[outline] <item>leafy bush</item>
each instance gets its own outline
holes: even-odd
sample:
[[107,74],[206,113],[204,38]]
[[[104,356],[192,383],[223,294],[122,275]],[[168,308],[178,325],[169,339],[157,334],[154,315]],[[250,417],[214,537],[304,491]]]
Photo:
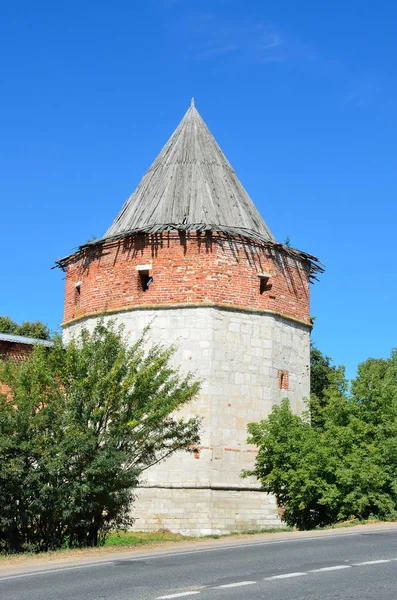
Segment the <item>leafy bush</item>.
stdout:
[[[264,490],[275,495],[279,506],[284,509],[283,519],[290,525],[303,529],[327,525],[353,517],[364,519],[375,517],[382,519],[395,518],[397,514],[397,354],[394,350],[389,359],[370,359],[359,365],[357,378],[352,382],[350,395],[346,391],[346,382],[341,381],[341,371],[337,369],[329,379],[329,386],[323,390],[322,402],[316,396],[312,396],[309,412],[301,417],[292,413],[287,399],[279,406],[275,406],[267,419],[259,423],[249,425],[249,442],[258,446],[259,450],[254,470],[248,474],[255,475],[261,482]],[[310,416],[315,415],[314,423]]]
[[143,470],[178,450],[199,442],[199,422],[195,417],[184,421],[178,414],[178,409],[194,397],[200,388],[191,375],[184,377],[169,365],[174,348],[165,349],[158,345],[146,349],[143,336],[130,348],[121,331],[111,324],[107,328],[101,321],[91,334],[86,330],[65,348],[59,338],[52,348],[36,347],[29,360],[19,365],[3,364],[0,370],[0,379],[11,388],[11,396],[0,396],[0,550],[9,552],[40,551],[68,546],[93,546],[102,542],[110,530],[124,528],[132,523],[130,510],[134,497],[133,491]]

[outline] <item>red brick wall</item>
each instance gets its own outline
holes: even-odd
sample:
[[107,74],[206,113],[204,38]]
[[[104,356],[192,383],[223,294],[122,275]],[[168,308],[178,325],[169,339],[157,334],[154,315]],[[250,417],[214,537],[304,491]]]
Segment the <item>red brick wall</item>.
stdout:
[[33,350],[33,346],[29,344],[16,343],[8,341],[0,340],[0,360],[11,360],[15,362],[20,362],[28,359],[29,356]]
[[[8,341],[0,340],[0,360],[18,362],[26,361],[33,350],[33,346],[28,344],[24,344],[16,343]],[[9,393],[9,388],[4,384],[0,381],[0,394]]]
[[278,385],[279,389],[289,390],[289,371],[287,370],[278,370]]
[[[270,310],[310,325],[308,266],[301,260],[289,257],[279,250],[237,240],[228,240],[219,236],[163,234],[148,236],[141,235],[90,248],[71,257],[67,264],[64,323],[86,315],[137,306],[151,306],[185,304],[219,304],[257,310]],[[136,265],[153,264],[150,273],[154,281],[147,291],[143,291]],[[259,272],[267,272],[272,275],[261,294]],[[77,282],[81,282],[79,294],[76,290]]]

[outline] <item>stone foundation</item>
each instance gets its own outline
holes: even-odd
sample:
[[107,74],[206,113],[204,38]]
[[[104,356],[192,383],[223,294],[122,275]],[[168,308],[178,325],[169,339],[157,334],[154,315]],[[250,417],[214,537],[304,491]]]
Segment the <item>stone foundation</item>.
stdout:
[[[216,307],[141,309],[116,314],[109,317],[124,325],[126,336],[134,342],[146,326],[150,324],[149,343],[175,344],[177,350],[172,363],[183,372],[192,371],[202,380],[201,392],[196,399],[181,409],[180,414],[186,418],[198,414],[202,419],[201,444],[192,452],[179,452],[162,463],[150,468],[144,473],[134,509],[136,517],[135,530],[153,530],[161,528],[194,535],[262,528],[279,524],[275,500],[258,490],[258,483],[254,478],[240,479],[241,470],[253,468],[257,449],[247,444],[247,424],[266,418],[274,405],[287,396],[295,413],[301,413],[304,407],[304,396],[309,397],[309,327],[270,313],[232,310]],[[97,318],[91,317],[64,328],[65,342],[82,327],[93,328]]]
[[207,489],[192,488],[188,489],[152,488],[137,488],[137,496],[132,513],[135,519],[134,529],[138,531],[153,531],[164,529],[191,536],[198,536],[214,534],[224,534],[248,530],[258,530],[268,527],[277,527],[281,525],[276,504],[274,498],[260,491]]

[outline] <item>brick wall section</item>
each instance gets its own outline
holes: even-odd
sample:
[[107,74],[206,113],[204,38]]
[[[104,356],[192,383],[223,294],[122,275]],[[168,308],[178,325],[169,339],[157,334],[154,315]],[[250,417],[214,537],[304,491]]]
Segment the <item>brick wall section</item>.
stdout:
[[[217,235],[198,235],[158,234],[133,236],[122,240],[93,247],[71,256],[67,263],[64,319],[65,323],[87,315],[137,306],[148,307],[187,304],[216,304],[256,310],[270,310],[310,325],[308,264],[301,260],[289,257],[282,251],[238,240],[229,240]],[[153,281],[148,290],[143,291],[137,265],[151,264]],[[271,276],[264,291],[260,294],[260,279],[257,275],[262,272],[268,272]],[[78,293],[76,289],[77,282],[82,282]]]
[[278,385],[279,389],[288,390],[289,388],[289,371],[287,370],[278,370],[277,377],[278,375]]
[[33,350],[33,345],[27,344],[16,343],[7,341],[0,340],[0,360],[4,360],[8,361],[19,362],[27,360]]
[[[0,340],[0,360],[6,361],[10,361],[18,363],[27,360],[33,350],[33,346],[29,344],[23,344]],[[0,394],[9,393],[9,388],[4,384],[0,381]]]

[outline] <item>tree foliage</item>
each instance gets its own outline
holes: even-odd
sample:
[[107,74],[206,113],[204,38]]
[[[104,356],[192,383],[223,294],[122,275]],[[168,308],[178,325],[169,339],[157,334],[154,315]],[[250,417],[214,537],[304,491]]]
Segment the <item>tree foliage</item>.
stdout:
[[328,389],[338,390],[340,393],[345,394],[347,389],[347,382],[345,376],[345,371],[343,366],[338,367],[332,364],[333,362],[331,358],[325,355],[311,342],[310,351],[310,401],[309,406],[311,426],[321,428],[323,424],[322,410],[327,402],[329,396]]
[[37,339],[48,340],[50,339],[50,331],[47,325],[40,321],[25,321],[20,325],[7,316],[0,316],[0,333],[19,335]]
[[255,468],[251,473],[257,476],[265,490],[275,495],[279,506],[284,510],[283,518],[289,524],[304,529],[326,525],[350,518],[366,519],[375,516],[380,519],[396,518],[397,514],[397,354],[394,350],[388,359],[369,359],[359,366],[357,375],[348,394],[346,382],[341,382],[339,370],[336,380],[323,389],[322,402],[316,404],[315,412],[317,419],[313,426],[309,412],[300,417],[292,413],[288,401],[284,400],[280,406],[275,406],[267,419],[259,423],[249,425],[250,442],[259,447]]
[[311,394],[315,394],[319,401],[324,400],[325,393],[331,382],[333,374],[334,374],[337,368],[332,363],[332,359],[321,352],[312,342],[310,348],[310,390]]
[[0,551],[41,551],[66,546],[90,546],[99,544],[110,529],[128,526],[132,523],[130,510],[135,488],[143,471],[178,450],[184,450],[199,442],[199,422],[197,418],[185,420],[178,413],[179,409],[197,395],[199,384],[190,374],[185,377],[169,365],[174,348],[165,349],[157,344],[147,349],[143,336],[130,348],[121,331],[111,324],[107,327],[101,321],[91,334],[85,330],[65,347],[57,338],[53,348],[36,347],[28,361],[18,366],[6,362],[1,368],[0,379],[10,387],[12,398],[0,395]]

